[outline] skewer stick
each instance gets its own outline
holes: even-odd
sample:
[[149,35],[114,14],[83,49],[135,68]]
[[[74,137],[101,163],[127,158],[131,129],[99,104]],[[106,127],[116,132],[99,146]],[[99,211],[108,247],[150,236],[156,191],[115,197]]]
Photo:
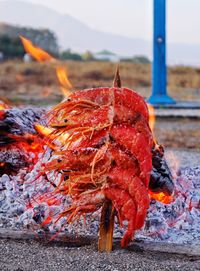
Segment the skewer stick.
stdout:
[[99,231],[98,250],[101,252],[106,252],[108,253],[112,251],[113,242],[113,238],[114,220],[114,209],[112,205],[112,202],[106,199],[106,200],[103,205],[101,215],[100,227]]
[[121,88],[121,84],[122,86],[121,81],[119,70],[119,66],[117,66],[117,67],[114,79],[113,83],[113,87]]
[[[106,199],[103,205],[101,213],[100,227],[99,232],[98,246],[98,250],[101,252],[106,252],[108,253],[112,251],[113,243],[113,236],[114,224],[115,210],[111,201],[107,199]],[[119,65],[116,70],[116,71],[113,83],[113,87],[116,87],[121,88],[121,81],[119,71]]]

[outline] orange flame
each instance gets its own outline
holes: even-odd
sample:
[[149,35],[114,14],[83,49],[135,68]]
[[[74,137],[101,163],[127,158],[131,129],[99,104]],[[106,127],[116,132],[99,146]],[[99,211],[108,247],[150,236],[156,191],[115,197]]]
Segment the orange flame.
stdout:
[[55,59],[52,56],[42,49],[34,45],[33,44],[30,40],[27,39],[22,36],[20,36],[22,42],[24,47],[25,51],[29,54],[35,59],[39,62],[50,61]]
[[[36,124],[35,127],[36,131],[43,136],[48,139],[50,139],[50,142],[55,140],[60,143],[65,144],[66,140],[68,139],[69,135],[68,133],[63,134],[59,136],[56,136],[52,133],[56,130],[55,129],[49,128],[39,124]],[[52,147],[53,147],[50,143],[49,145]],[[46,142],[48,145],[48,141]],[[56,144],[56,142],[53,143]]]
[[72,89],[72,85],[69,80],[67,74],[67,72],[65,68],[60,66],[61,67],[57,67],[56,71],[57,75],[57,77],[61,85],[61,89],[63,93],[63,94],[65,97],[69,96],[70,92],[69,90]]
[[63,87],[72,88],[72,86],[67,76],[67,73],[65,69],[63,68],[65,67],[58,67],[57,70],[57,76],[60,83]]
[[[25,50],[26,52],[39,62],[52,61],[52,60],[56,61],[56,59],[52,57],[52,56],[42,49],[34,45],[33,44],[30,40],[27,39],[22,36],[20,36],[21,39]],[[65,68],[61,66],[60,66],[56,68],[56,72],[58,80],[61,85],[61,90],[64,96],[69,96],[70,93],[69,90],[72,89],[72,85],[69,80],[67,74],[67,72]]]
[[10,107],[6,104],[4,102],[0,101],[0,110],[10,109]]
[[39,124],[35,124],[35,128],[38,133],[44,136],[45,136],[49,137],[53,132],[54,130],[51,128],[49,128]]
[[0,104],[0,110],[2,110],[6,109],[3,104]]
[[173,199],[173,197],[168,195],[166,195],[162,192],[158,193],[155,193],[151,191],[149,191],[149,193],[152,199],[154,199],[162,203],[167,204],[171,203]]
[[147,103],[149,114],[149,125],[151,129],[152,133],[154,133],[155,123],[156,118],[155,115],[154,107],[152,105],[148,104]]

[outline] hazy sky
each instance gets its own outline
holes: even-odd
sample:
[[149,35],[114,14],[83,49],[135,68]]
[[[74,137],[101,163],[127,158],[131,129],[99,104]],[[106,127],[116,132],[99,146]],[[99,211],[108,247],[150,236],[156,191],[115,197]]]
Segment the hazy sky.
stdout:
[[[42,4],[60,12],[64,14],[68,14],[78,19],[93,28],[107,32],[115,33],[131,37],[136,37],[150,40],[152,36],[152,18],[153,0],[23,0]],[[167,14],[168,22],[167,26],[168,30],[168,41],[175,42],[200,43],[200,35],[199,31],[200,21],[200,0],[167,0]]]

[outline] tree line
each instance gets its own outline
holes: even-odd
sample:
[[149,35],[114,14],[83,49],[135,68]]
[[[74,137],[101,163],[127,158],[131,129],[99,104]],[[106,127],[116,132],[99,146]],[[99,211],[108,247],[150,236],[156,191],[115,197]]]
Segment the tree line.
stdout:
[[[51,41],[51,47],[44,48],[45,44],[43,40],[42,41],[42,36],[38,37],[37,33],[35,33],[35,35],[29,31],[29,35],[25,35],[28,39],[31,35],[31,40],[39,46],[42,45],[41,47],[43,48],[51,54],[56,57],[62,60],[85,61],[96,61],[94,60],[103,61],[110,61],[109,56],[105,57],[106,58],[102,57],[102,59],[97,59],[95,54],[89,51],[86,51],[86,52],[82,54],[75,52],[74,52],[70,49],[59,52],[57,42],[55,37],[50,31],[48,34],[48,46]],[[4,60],[11,59],[23,58],[25,54],[25,52],[20,39],[19,36],[16,36],[12,37],[9,35],[5,34],[1,34],[0,37],[0,53],[3,57]],[[150,60],[145,56],[140,55],[142,56],[136,56],[125,58],[119,58],[119,61],[123,61],[137,63],[149,64]],[[112,53],[111,51],[111,55],[115,55]]]

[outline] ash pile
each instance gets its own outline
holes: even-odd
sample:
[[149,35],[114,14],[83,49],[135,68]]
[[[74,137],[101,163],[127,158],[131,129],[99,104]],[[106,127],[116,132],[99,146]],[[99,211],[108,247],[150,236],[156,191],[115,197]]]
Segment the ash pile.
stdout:
[[147,216],[145,226],[138,235],[139,238],[150,240],[165,241],[182,244],[188,243],[191,244],[199,244],[200,238],[200,167],[183,167],[185,168],[180,168],[176,174],[174,194],[172,203],[168,204],[163,204],[157,201],[153,200]]
[[[0,228],[23,229],[28,229],[36,231],[41,234],[50,233],[54,233],[61,231],[83,235],[97,235],[99,226],[99,212],[86,216],[86,221],[82,218],[72,224],[67,225],[64,218],[55,223],[54,217],[66,209],[70,204],[70,198],[60,195],[53,194],[53,185],[60,182],[61,174],[57,176],[57,178],[52,185],[52,174],[40,175],[42,166],[46,162],[52,159],[50,148],[44,145],[42,140],[35,129],[33,123],[41,121],[44,111],[21,110],[17,111],[13,109],[4,112],[1,116],[0,128],[1,127],[0,152]],[[140,239],[166,241],[183,244],[186,243],[199,244],[200,236],[200,168],[195,168],[181,168],[177,171],[173,173],[174,183],[174,189],[173,202],[165,204],[152,199],[151,204],[145,224],[142,230],[138,231],[136,236]],[[154,167],[152,173],[150,187],[152,191],[166,190],[164,191],[170,194],[173,188],[173,184],[170,182],[171,176],[164,159],[163,152],[159,158],[162,163],[158,165],[156,158],[153,162]],[[119,238],[125,233],[116,223],[114,235]],[[48,201],[43,200],[48,195]]]

